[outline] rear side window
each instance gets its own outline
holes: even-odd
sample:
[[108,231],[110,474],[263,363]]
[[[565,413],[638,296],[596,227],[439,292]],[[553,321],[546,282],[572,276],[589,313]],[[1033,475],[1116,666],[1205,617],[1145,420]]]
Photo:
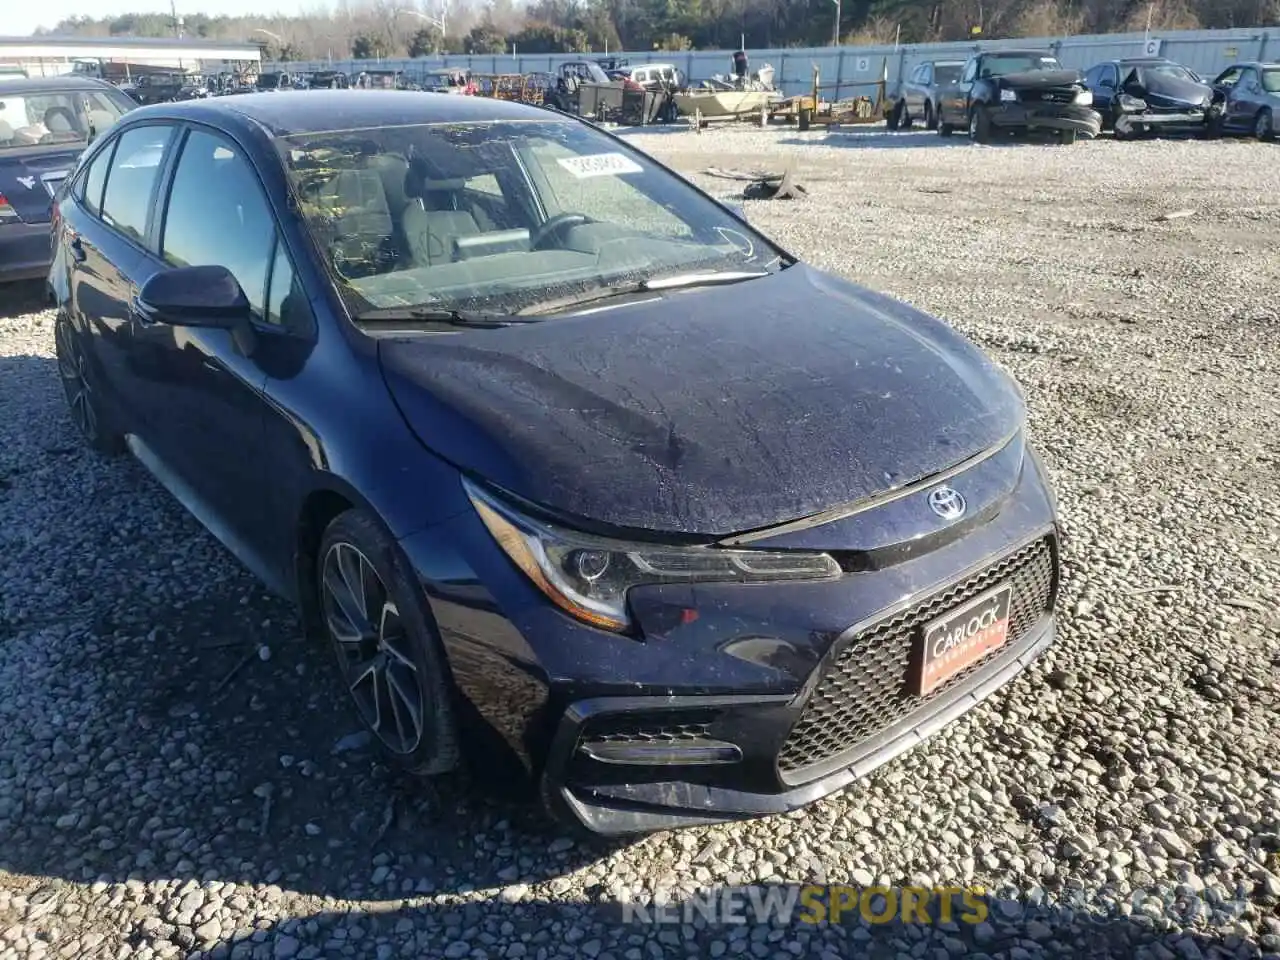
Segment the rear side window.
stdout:
[[101,211],[103,191],[113,151],[114,145],[107,145],[91,162],[82,180],[82,191],[81,200],[87,210],[96,215]]
[[163,259],[173,266],[221,265],[236,277],[257,317],[263,318],[268,269],[271,263],[276,236],[275,222],[253,169],[235,143],[205,132],[193,131],[187,138],[176,167],[165,216],[161,248]]
[[166,147],[172,131],[171,127],[148,125],[125,131],[120,137],[109,169],[101,211],[102,218],[111,226],[123,234],[139,242],[145,240],[149,213],[152,207],[154,192]]

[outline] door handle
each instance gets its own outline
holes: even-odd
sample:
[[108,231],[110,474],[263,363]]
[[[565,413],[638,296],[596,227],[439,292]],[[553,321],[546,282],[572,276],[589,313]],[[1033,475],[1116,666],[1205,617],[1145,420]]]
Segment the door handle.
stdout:
[[69,244],[70,251],[73,258],[76,262],[81,263],[85,262],[87,255],[80,236],[73,236]]

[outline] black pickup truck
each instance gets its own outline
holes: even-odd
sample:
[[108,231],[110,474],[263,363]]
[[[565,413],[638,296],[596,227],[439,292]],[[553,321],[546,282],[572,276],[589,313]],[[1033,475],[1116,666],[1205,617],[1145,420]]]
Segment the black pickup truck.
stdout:
[[967,129],[972,140],[979,143],[991,142],[998,134],[1023,135],[1042,131],[1052,133],[1061,143],[1073,143],[1078,136],[1093,138],[1099,134],[1102,118],[1092,107],[1092,95],[1078,71],[1065,69],[1051,53],[1043,50],[1020,50],[1007,49],[978,53],[967,61],[959,82],[945,89],[940,97],[938,131],[945,138],[958,129]]

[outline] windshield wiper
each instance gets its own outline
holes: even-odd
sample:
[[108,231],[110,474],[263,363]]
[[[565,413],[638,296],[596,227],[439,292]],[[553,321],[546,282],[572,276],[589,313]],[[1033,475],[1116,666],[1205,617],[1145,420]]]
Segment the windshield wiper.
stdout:
[[516,316],[521,317],[554,312],[603,300],[629,295],[673,289],[728,284],[769,276],[768,271],[721,271],[715,272],[688,273],[665,277],[653,278],[638,282],[611,286],[580,294],[534,304],[517,311]]
[[503,314],[466,311],[447,308],[419,307],[390,307],[366,310],[355,315],[355,321],[362,323],[424,322],[487,329],[497,329],[515,324],[533,322],[529,319]]

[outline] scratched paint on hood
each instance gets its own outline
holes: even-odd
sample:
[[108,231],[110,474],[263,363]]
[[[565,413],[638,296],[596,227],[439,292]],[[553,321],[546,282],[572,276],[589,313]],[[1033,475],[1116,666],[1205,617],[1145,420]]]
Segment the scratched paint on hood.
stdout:
[[464,470],[560,513],[618,527],[718,537],[806,516],[942,471],[1006,438],[1022,422],[1023,404],[1011,382],[982,354],[944,324],[902,304],[798,264],[775,275],[730,286],[675,292],[657,301],[495,331],[397,337],[380,341],[380,355],[389,387],[408,421],[428,447]]

